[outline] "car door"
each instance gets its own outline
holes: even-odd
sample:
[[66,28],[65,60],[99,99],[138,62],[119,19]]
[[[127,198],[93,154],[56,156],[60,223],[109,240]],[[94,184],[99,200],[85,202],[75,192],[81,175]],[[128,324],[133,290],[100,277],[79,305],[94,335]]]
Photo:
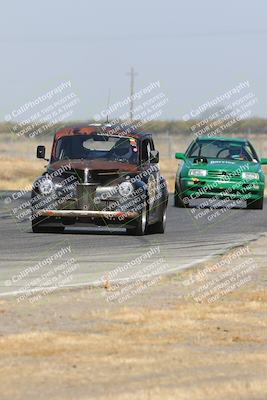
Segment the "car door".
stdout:
[[142,140],[141,149],[141,164],[142,170],[143,180],[147,185],[148,197],[149,222],[153,222],[153,220],[157,220],[158,216],[158,209],[157,204],[158,206],[160,200],[159,197],[159,187],[160,177],[159,168],[158,164],[150,163],[151,155],[151,150],[154,150],[154,144],[152,138],[146,138]]

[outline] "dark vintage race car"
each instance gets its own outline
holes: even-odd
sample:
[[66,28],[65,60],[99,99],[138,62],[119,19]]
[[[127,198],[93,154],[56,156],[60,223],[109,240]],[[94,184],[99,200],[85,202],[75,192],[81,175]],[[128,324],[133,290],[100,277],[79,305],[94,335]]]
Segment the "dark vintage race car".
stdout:
[[[51,156],[46,172],[33,183],[31,202],[32,214],[32,232],[61,232],[67,226],[82,224],[94,224],[98,226],[109,226],[113,224],[126,228],[127,232],[134,235],[143,235],[147,233],[164,233],[166,222],[166,211],[168,200],[168,192],[165,179],[160,175],[159,164],[159,153],[155,149],[151,133],[135,131],[131,128],[118,125],[101,124],[95,124],[87,126],[66,127],[55,133]],[[37,158],[45,159],[45,146],[37,146]]]

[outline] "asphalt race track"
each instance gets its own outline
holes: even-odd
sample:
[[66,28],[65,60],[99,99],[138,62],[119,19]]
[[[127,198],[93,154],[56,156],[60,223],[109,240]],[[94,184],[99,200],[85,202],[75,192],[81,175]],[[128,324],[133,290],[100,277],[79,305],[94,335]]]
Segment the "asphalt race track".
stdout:
[[[96,284],[107,279],[116,280],[132,279],[137,270],[143,276],[160,273],[166,273],[188,267],[217,254],[222,254],[228,249],[255,239],[267,231],[267,199],[264,211],[258,210],[234,209],[181,209],[173,207],[173,195],[170,196],[167,219],[167,229],[164,235],[158,234],[141,237],[128,236],[123,230],[92,227],[86,228],[67,228],[63,234],[32,234],[29,222],[17,222],[13,215],[14,204],[7,204],[6,199],[8,193],[2,191],[0,205],[1,235],[0,248],[1,252],[0,267],[0,295],[13,295],[40,287],[40,282],[45,282],[46,287],[54,287],[53,282],[46,273],[53,267],[71,259],[69,266],[75,265],[74,270],[69,269],[60,285],[55,284],[55,288],[65,286],[78,286],[84,284]],[[63,249],[68,249],[58,261],[52,260],[50,264],[39,263],[54,254],[58,254]],[[153,269],[146,267],[154,263]],[[116,269],[115,274],[107,274]],[[28,198],[25,194],[23,201]]]

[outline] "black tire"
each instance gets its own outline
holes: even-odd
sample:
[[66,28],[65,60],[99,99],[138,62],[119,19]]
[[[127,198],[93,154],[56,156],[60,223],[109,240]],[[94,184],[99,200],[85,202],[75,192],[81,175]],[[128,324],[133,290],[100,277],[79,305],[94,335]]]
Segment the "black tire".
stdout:
[[263,208],[263,205],[264,199],[265,198],[261,197],[256,200],[248,201],[247,204],[247,209],[260,210],[264,209]]
[[179,193],[178,189],[176,184],[175,184],[174,201],[174,206],[176,207],[183,208],[187,208],[188,206],[188,204],[184,203],[183,199],[182,194]]
[[155,234],[162,234],[165,232],[166,224],[167,204],[166,206],[165,203],[163,208],[162,206],[162,213],[160,221],[152,225],[148,226],[148,233]]
[[144,205],[142,211],[136,220],[135,225],[136,223],[135,227],[131,228],[127,228],[126,230],[128,234],[136,236],[143,236],[146,234],[147,226],[147,219],[148,221],[147,214],[147,209],[146,205]]
[[48,227],[50,226],[43,226],[41,222],[40,223],[41,219],[37,218],[32,220],[32,232],[35,233],[63,233],[65,228],[64,226]]
[[35,233],[63,233],[65,229],[65,227],[48,227],[36,226],[32,226],[32,232]]

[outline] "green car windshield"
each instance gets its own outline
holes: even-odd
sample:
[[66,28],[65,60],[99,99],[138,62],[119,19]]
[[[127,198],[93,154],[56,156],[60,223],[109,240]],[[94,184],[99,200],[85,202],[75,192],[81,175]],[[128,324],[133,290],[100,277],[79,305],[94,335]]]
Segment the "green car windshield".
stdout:
[[235,160],[242,161],[250,161],[259,162],[257,155],[254,149],[250,143],[244,142],[238,142],[229,140],[216,140],[212,139],[210,140],[198,140],[193,143],[189,148],[186,154],[188,158],[204,157],[208,159],[210,158],[221,159]]

